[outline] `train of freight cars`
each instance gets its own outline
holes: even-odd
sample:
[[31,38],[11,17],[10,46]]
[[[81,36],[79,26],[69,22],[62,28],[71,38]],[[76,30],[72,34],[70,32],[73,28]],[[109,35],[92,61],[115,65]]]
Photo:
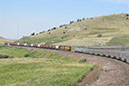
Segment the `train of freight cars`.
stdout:
[[62,50],[71,51],[71,46],[67,46],[59,45],[61,46],[56,45],[52,45],[40,44],[34,44],[20,43],[5,43],[5,45],[15,46],[19,46],[30,47],[35,47],[40,48],[49,49]]
[[75,47],[74,50],[76,52],[84,53],[87,54],[96,55],[108,57],[115,59],[116,59],[129,63],[129,46],[112,46],[108,47]]
[[[74,50],[76,52],[88,54],[97,55],[109,57],[121,60],[126,62],[129,63],[129,46],[111,46],[109,47],[75,47]],[[32,47],[42,48],[47,49],[51,49],[62,50],[71,51],[71,46],[67,46],[59,45],[61,46],[56,45],[52,45],[40,44],[34,44],[20,43],[5,43],[5,45],[17,46]]]

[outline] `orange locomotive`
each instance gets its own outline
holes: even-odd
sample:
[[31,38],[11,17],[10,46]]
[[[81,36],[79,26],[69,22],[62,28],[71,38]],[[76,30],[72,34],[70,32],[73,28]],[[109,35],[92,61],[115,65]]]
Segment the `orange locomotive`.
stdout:
[[71,51],[71,46],[66,46],[60,45],[59,48],[61,50]]

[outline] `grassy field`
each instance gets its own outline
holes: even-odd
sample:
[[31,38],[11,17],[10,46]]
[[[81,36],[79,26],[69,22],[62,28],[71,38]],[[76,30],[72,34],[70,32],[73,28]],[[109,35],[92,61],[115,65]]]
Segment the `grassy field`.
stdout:
[[[119,37],[127,37],[121,35],[128,35],[129,33],[129,19],[126,18],[129,17],[125,15],[127,14],[113,14],[115,15],[99,16],[101,17],[90,18],[77,22],[77,21],[71,24],[66,25],[58,28],[54,30],[37,35],[28,37],[25,37],[17,41],[18,42],[36,43],[51,44],[62,45],[79,46],[105,46],[109,45],[111,46],[115,44],[118,45],[128,45],[129,43],[129,41],[126,41],[119,43],[121,40],[117,41],[118,40],[113,40]],[[99,37],[96,35],[101,34],[102,34],[102,37]]]
[[[95,65],[86,63],[79,63],[79,59],[76,59],[72,57],[68,57],[60,55],[61,54],[56,54],[52,52],[43,50],[37,50],[39,51],[33,50],[29,50],[20,48],[12,47],[0,47],[0,54],[6,54],[14,56],[15,58],[4,59],[0,59],[0,86],[73,86],[77,83],[81,81],[89,72],[91,72]],[[30,55],[28,57],[24,57],[25,53],[26,54]]]
[[114,46],[125,45],[129,45],[129,35],[120,35],[122,36],[118,36],[111,39],[107,44],[107,45],[112,46],[110,45]]
[[6,39],[2,37],[0,37],[0,44],[4,44],[6,42],[14,42],[15,40]]

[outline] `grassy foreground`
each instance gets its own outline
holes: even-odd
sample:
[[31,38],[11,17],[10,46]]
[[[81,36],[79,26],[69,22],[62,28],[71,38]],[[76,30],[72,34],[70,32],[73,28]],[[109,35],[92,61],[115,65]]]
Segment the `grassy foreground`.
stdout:
[[[90,72],[91,72],[94,67],[94,65],[92,64],[83,63],[79,63],[79,59],[71,58],[73,57],[68,57],[53,53],[53,52],[42,50],[37,51],[35,50],[29,50],[29,51],[25,49],[13,47],[0,47],[0,54],[6,54],[14,56],[16,58],[4,59],[0,59],[0,86],[74,86],[74,85],[82,80],[82,78]],[[29,57],[24,57],[25,54],[29,54]]]

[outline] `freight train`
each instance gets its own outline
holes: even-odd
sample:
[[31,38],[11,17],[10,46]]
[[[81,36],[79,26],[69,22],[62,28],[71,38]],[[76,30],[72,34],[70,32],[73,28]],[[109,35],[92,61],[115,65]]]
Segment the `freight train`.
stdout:
[[[103,56],[112,58],[124,61],[125,62],[129,63],[129,46],[111,46],[109,47],[76,47],[74,48],[74,52],[89,54]],[[5,45],[13,46],[17,46],[30,47],[40,48],[49,49],[60,50],[71,51],[71,46],[66,46],[62,45],[58,46],[59,45],[53,45],[39,44],[34,44],[20,43],[5,43]]]
[[35,44],[21,43],[5,43],[5,45],[15,46],[19,46],[30,47],[42,48],[47,49],[51,49],[60,50],[71,51],[71,46],[59,45],[61,46],[56,45],[52,45],[40,44]]

